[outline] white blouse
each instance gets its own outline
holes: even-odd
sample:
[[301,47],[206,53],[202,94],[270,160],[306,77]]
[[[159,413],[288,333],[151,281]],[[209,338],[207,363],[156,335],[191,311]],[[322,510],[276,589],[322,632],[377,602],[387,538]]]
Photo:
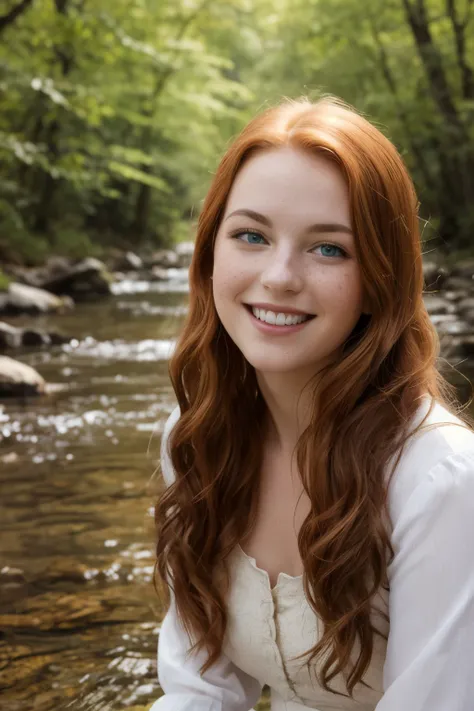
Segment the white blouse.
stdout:
[[[343,676],[335,677],[330,684],[346,696],[326,692],[304,665],[305,659],[291,659],[312,647],[321,633],[319,622],[303,593],[302,576],[279,575],[276,586],[271,590],[269,577],[239,545],[233,551],[230,567],[231,583],[227,599],[229,620],[220,660],[200,678],[199,671],[205,657],[205,650],[185,658],[191,644],[177,617],[172,590],[170,607],[163,620],[158,643],[158,678],[165,695],[155,702],[149,711],[248,711],[258,702],[264,683],[270,687],[272,711],[465,711],[474,710],[474,433],[454,424],[423,431],[426,425],[438,422],[461,422],[437,402],[423,428],[407,445],[389,487],[391,541],[395,555],[388,569],[390,593],[381,590],[374,599],[373,624],[388,637],[388,641],[375,634],[372,661],[363,679],[370,686],[356,685],[353,700],[347,696]],[[164,479],[169,486],[174,476],[166,444],[170,430],[180,416],[177,406],[168,418],[162,439],[161,462]],[[416,424],[427,411],[430,399],[424,398],[415,418]],[[390,624],[383,620],[382,611],[389,615]]]

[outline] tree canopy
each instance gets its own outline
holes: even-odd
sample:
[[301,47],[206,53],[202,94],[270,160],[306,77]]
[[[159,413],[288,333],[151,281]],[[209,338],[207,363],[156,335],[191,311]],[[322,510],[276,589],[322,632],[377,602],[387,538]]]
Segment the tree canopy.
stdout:
[[112,246],[168,246],[186,235],[224,147],[256,110],[285,96],[314,98],[322,92],[338,95],[366,114],[398,146],[415,180],[421,203],[421,214],[434,227],[445,249],[471,247],[474,224],[474,39],[471,0],[304,0],[83,0],[5,0],[0,15],[0,73],[2,109],[0,119],[0,258],[36,262],[53,252],[82,256]]

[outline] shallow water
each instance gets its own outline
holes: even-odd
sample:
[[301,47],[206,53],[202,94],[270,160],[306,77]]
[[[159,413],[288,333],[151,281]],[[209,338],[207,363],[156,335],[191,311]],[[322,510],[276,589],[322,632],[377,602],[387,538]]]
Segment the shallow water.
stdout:
[[[174,401],[166,364],[187,307],[187,287],[178,281],[165,291],[161,283],[128,282],[117,285],[117,295],[97,304],[79,305],[68,315],[35,318],[37,327],[57,329],[76,338],[71,345],[19,354],[19,359],[35,367],[52,386],[51,395],[26,402],[4,401],[0,408],[1,456],[16,452],[18,461],[0,465],[1,498],[0,579],[1,588],[0,689],[10,711],[73,709],[120,709],[151,703],[161,694],[156,678],[156,648],[161,610],[152,585],[153,559],[153,502],[159,487],[153,476],[158,462],[160,434]],[[31,323],[31,318],[9,319],[15,325]]]
[[[26,401],[4,401],[0,408],[0,456],[17,455],[17,461],[0,465],[1,502],[0,575],[0,689],[9,711],[116,710],[150,705],[161,693],[156,678],[156,644],[162,611],[152,584],[153,562],[153,503],[160,486],[153,476],[158,462],[160,438],[164,422],[174,406],[174,396],[168,376],[167,361],[186,312],[187,282],[179,271],[171,284],[126,281],[114,286],[115,296],[95,304],[83,304],[67,315],[39,317],[33,321],[38,327],[59,330],[76,338],[70,345],[19,354],[18,359],[35,367],[53,387],[50,396]],[[9,319],[15,325],[31,323],[31,318]]]

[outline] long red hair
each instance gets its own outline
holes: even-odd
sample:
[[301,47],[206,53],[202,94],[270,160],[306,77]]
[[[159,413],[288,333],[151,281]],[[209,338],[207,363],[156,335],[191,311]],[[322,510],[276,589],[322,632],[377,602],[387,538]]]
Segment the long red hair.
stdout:
[[[255,372],[223,328],[217,314],[212,295],[213,245],[231,187],[241,164],[260,149],[290,145],[326,155],[339,165],[349,186],[352,223],[363,284],[371,315],[363,314],[344,346],[342,357],[318,373],[311,383],[319,405],[297,445],[298,469],[313,508],[300,529],[297,543],[304,566],[303,586],[310,605],[323,624],[323,636],[308,653],[308,666],[316,656],[322,660],[319,681],[329,691],[331,678],[345,670],[349,695],[363,676],[371,660],[375,631],[370,617],[372,597],[381,586],[387,587],[387,566],[394,555],[386,525],[386,468],[394,460],[393,473],[407,438],[423,425],[425,417],[414,431],[409,427],[424,394],[429,394],[474,430],[474,422],[458,404],[455,389],[438,370],[439,338],[425,307],[417,196],[409,174],[394,145],[371,123],[343,101],[327,96],[314,103],[305,100],[287,101],[256,116],[229,147],[218,167],[200,214],[190,274],[189,310],[168,370],[181,413],[166,442],[176,478],[160,497],[156,506],[156,566],[167,605],[170,600],[167,582],[172,585],[177,611],[196,648],[207,648],[209,658],[200,671],[205,672],[220,655],[227,622],[225,597],[214,572],[255,523],[263,449],[262,425],[266,406],[258,388]],[[354,662],[350,654],[358,641],[360,651]]]

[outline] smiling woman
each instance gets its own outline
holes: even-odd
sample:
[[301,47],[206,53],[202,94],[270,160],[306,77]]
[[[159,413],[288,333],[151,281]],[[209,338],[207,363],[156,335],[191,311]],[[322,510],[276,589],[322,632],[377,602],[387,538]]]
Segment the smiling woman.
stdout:
[[361,115],[338,99],[327,97],[316,102],[288,101],[259,115],[248,124],[223,156],[204,203],[190,273],[190,311],[168,369],[178,403],[165,425],[162,443],[162,471],[167,487],[156,506],[157,569],[168,608],[158,640],[158,675],[165,694],[152,711],[248,711],[258,700],[263,684],[270,686],[272,711],[469,711],[472,707],[471,677],[474,648],[474,423],[456,401],[455,391],[436,368],[440,342],[424,305],[422,260],[415,188],[393,144]]
[[[352,231],[348,184],[343,173],[334,161],[320,153],[310,154],[297,146],[287,145],[262,150],[245,163],[236,177],[229,194],[223,218],[214,243],[213,293],[216,310],[223,326],[246,359],[255,369],[260,390],[274,393],[272,397],[286,403],[286,413],[291,416],[296,412],[296,402],[309,379],[326,364],[338,356],[339,350],[357,325],[363,311],[363,285]],[[273,413],[274,435],[283,451],[293,445],[293,427],[286,431],[283,421],[285,412]],[[285,316],[292,308],[303,314],[317,314],[319,318],[305,321],[297,326],[286,326]],[[241,317],[246,304],[262,309],[263,320],[274,325],[269,327],[260,321],[260,314],[250,319]],[[251,243],[242,237],[256,237]],[[283,347],[279,336],[285,336]]]

